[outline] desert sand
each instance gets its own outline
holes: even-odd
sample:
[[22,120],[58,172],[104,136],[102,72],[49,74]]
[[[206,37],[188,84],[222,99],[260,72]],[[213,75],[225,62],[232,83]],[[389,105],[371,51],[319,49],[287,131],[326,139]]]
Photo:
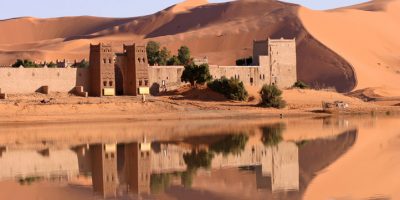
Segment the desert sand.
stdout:
[[327,11],[315,11],[304,8],[299,9],[299,16],[304,26],[309,32],[312,35],[325,45],[340,55],[353,66],[357,79],[357,83],[356,90],[361,90],[368,96],[372,92],[379,96],[400,96],[400,90],[399,86],[400,80],[400,58],[398,54],[400,47],[400,38],[398,37],[400,30],[399,24],[400,18],[399,10],[400,8],[400,1],[396,0],[376,0],[364,4]]
[[256,89],[249,89],[250,93],[249,101],[241,102],[227,100],[224,96],[214,92],[205,87],[200,87],[196,89],[187,86],[175,91],[159,96],[149,96],[147,103],[142,103],[141,97],[134,97],[124,96],[97,98],[93,97],[85,98],[63,93],[52,93],[45,95],[39,93],[23,95],[10,95],[8,99],[0,101],[0,108],[1,112],[0,119],[1,123],[11,123],[22,122],[26,123],[49,122],[67,122],[131,120],[135,121],[156,120],[205,119],[241,118],[245,117],[250,118],[279,118],[282,113],[285,117],[314,116],[325,116],[330,114],[322,113],[322,102],[342,101],[348,103],[350,107],[340,112],[343,114],[359,114],[384,113],[395,114],[400,112],[400,106],[394,105],[395,101],[387,105],[371,102],[365,102],[358,98],[348,96],[332,91],[323,91],[292,89],[284,90],[283,97],[288,103],[285,109],[263,108],[258,106],[259,100],[259,96]]

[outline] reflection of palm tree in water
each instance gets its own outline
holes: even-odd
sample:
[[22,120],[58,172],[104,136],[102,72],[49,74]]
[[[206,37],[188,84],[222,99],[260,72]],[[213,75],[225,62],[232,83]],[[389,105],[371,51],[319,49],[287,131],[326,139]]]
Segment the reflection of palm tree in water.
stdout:
[[261,128],[262,132],[262,137],[261,139],[264,145],[267,146],[275,146],[279,144],[283,139],[282,134],[285,129],[286,129],[286,125],[283,123],[278,123],[267,126],[265,126]]

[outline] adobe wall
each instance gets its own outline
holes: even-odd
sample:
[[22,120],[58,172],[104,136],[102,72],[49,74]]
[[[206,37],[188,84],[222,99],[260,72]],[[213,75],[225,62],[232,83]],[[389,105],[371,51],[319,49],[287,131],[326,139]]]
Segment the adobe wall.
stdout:
[[246,86],[251,86],[260,87],[264,84],[269,82],[269,77],[268,68],[264,67],[256,66],[221,66],[211,65],[210,68],[210,73],[213,77],[213,79],[218,79],[224,76],[227,78],[236,78],[243,82]]
[[168,91],[176,89],[180,86],[186,84],[183,82],[181,82],[181,78],[184,68],[184,66],[149,66],[149,68],[148,73],[149,71],[150,90],[152,94],[157,94],[159,90],[160,91]]
[[68,92],[72,90],[75,86],[83,86],[85,91],[87,91],[89,84],[89,69],[73,68],[0,68],[0,87],[3,93],[9,93],[13,94],[28,93],[33,93],[43,86],[48,86],[50,92]]
[[[237,78],[241,81],[247,86],[261,87],[264,84],[270,83],[269,67],[263,66],[226,66],[210,65],[209,67],[210,73],[214,79],[218,79],[224,76],[228,78]],[[160,91],[170,91],[176,89],[180,86],[184,85],[185,83],[181,81],[181,76],[184,70],[184,66],[149,66],[149,79],[151,84],[150,87],[152,94],[156,94]],[[259,58],[267,65],[268,60],[266,55]]]

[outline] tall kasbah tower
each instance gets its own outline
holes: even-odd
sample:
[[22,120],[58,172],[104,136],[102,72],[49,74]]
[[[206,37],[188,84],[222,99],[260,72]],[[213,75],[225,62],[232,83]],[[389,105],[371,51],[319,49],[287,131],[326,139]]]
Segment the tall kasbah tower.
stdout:
[[295,39],[286,39],[280,38],[282,39],[268,39],[268,53],[270,61],[270,78],[271,84],[275,84],[280,88],[288,88],[292,86],[297,80],[297,67],[296,56],[297,58],[296,51],[296,43]]
[[110,44],[105,44],[101,43],[97,45],[90,45],[90,57],[89,61],[90,67],[90,83],[89,96],[95,96],[99,97],[104,96],[115,96],[115,63],[114,59],[115,55]]
[[127,58],[125,69],[126,73],[124,76],[124,95],[130,95],[134,96],[138,95],[138,91],[140,87],[149,87],[149,78],[148,65],[146,49],[146,45],[139,45],[133,44],[135,45],[124,45],[124,52]]

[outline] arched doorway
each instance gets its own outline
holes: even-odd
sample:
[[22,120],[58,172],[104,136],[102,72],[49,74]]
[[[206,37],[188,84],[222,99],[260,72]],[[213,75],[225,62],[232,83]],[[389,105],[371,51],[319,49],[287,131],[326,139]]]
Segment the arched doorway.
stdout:
[[119,66],[115,66],[115,83],[116,95],[120,96],[124,95],[123,80],[123,74],[120,67]]

